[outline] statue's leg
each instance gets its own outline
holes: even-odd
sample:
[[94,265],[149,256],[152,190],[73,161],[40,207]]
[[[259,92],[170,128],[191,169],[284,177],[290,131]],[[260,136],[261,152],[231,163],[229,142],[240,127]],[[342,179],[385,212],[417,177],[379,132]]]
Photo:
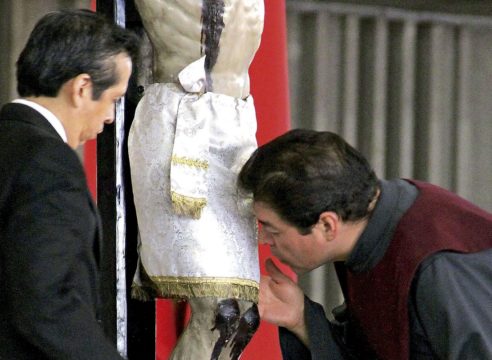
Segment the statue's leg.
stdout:
[[170,357],[170,360],[205,359],[209,359],[210,355],[205,354],[211,354],[213,346],[217,340],[219,336],[218,332],[212,331],[214,320],[214,312],[217,302],[217,298],[193,298],[188,301],[191,308],[191,316],[189,321],[179,339],[177,344]]

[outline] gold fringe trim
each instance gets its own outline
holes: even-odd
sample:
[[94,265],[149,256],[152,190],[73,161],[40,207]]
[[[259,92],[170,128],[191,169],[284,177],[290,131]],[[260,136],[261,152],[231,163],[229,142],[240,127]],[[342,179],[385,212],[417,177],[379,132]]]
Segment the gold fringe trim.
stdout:
[[175,165],[184,165],[192,167],[199,168],[206,170],[208,169],[209,165],[208,161],[195,159],[173,155],[172,158],[172,164]]
[[173,206],[174,212],[179,215],[183,215],[188,216],[194,219],[198,219],[201,217],[201,213],[207,202],[207,198],[195,198],[179,194],[171,190],[171,198]]
[[134,283],[133,282],[131,289],[131,298],[141,301],[150,301],[154,299],[156,297],[152,296],[151,297],[151,292],[144,290],[144,288]]
[[259,285],[256,281],[234,278],[196,277],[176,277],[150,276],[147,280],[145,285],[140,286],[134,283],[132,287],[132,298],[144,301],[152,300],[154,298],[164,298],[185,299],[203,297],[234,298],[258,303]]

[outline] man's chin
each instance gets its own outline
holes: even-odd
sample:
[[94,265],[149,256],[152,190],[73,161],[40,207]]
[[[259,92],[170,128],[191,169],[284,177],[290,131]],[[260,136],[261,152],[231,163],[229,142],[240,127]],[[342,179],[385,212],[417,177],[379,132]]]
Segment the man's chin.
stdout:
[[306,274],[308,271],[308,270],[301,268],[296,267],[289,265],[289,266],[295,274],[299,276],[302,275]]
[[308,270],[302,268],[296,267],[296,266],[289,263],[278,257],[276,258],[283,264],[287,266],[297,275],[302,275],[308,272]]

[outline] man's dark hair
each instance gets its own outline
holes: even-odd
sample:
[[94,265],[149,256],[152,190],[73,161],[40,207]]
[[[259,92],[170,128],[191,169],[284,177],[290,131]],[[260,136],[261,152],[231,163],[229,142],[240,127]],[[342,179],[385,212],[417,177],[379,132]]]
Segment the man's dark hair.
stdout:
[[27,43],[17,62],[17,89],[20,96],[42,96],[55,97],[64,83],[73,78],[83,73],[89,74],[92,80],[93,88],[92,99],[97,100],[103,91],[117,83],[118,79],[114,57],[119,54],[126,53],[136,64],[138,53],[138,39],[135,34],[110,22],[103,16],[87,10],[64,10],[50,13],[44,16],[36,25],[31,33]]
[[334,211],[345,221],[356,221],[369,216],[369,205],[376,195],[378,184],[378,179],[365,158],[339,136],[330,132],[320,132],[309,130],[298,129],[292,130],[257,149],[243,167],[239,175],[239,188],[253,193],[254,201],[262,201],[270,207],[285,221],[296,227],[303,234],[307,234],[318,220],[321,213],[325,211]]

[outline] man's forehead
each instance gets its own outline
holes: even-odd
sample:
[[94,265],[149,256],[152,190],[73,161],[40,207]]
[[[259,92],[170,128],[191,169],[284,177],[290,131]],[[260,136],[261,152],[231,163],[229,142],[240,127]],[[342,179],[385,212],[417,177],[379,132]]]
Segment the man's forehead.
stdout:
[[265,215],[266,216],[271,215],[269,214],[275,215],[273,209],[265,203],[261,201],[254,201],[253,204],[253,210],[257,217],[261,217],[261,215]]
[[254,212],[256,216],[259,223],[263,226],[268,226],[274,228],[278,227],[278,225],[281,221],[279,216],[271,207],[266,204],[262,202],[255,202],[253,206]]

